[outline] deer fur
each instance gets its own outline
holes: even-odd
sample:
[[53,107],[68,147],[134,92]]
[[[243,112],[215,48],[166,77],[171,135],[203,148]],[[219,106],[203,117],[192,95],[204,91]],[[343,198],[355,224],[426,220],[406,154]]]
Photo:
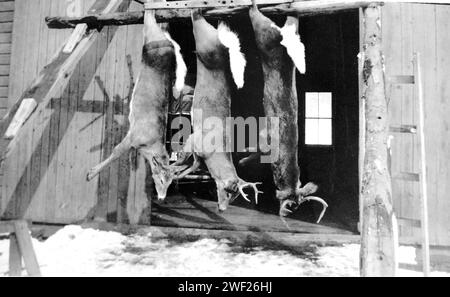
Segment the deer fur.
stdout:
[[[202,124],[205,118],[217,117],[222,123],[222,127],[226,127],[226,119],[231,116],[231,88],[234,84],[230,68],[233,61],[229,60],[238,57],[241,74],[234,73],[235,77],[243,77],[245,62],[242,63],[243,56],[240,52],[239,40],[225,25],[220,25],[218,31],[206,21],[199,10],[192,11],[193,32],[196,44],[197,62],[197,80],[194,93],[193,104],[193,124],[194,132],[189,138],[185,146],[186,151],[193,152],[196,160],[193,168],[198,167],[199,158],[204,162],[217,186],[218,204],[219,211],[224,211],[232,200],[241,195],[248,201],[247,195],[242,191],[246,187],[253,187],[257,199],[258,190],[256,188],[257,183],[248,183],[239,178],[233,163],[231,153],[226,150],[230,147],[224,130],[214,132],[205,130]],[[223,139],[223,147],[218,150],[212,151],[205,149],[203,141],[204,137],[210,132],[218,133],[217,137]],[[191,168],[181,174],[182,177],[193,170]]]
[[165,147],[169,100],[175,75],[182,75],[177,80],[176,87],[180,87],[184,80],[185,71],[186,67],[179,52],[179,46],[159,26],[151,13],[146,13],[144,25],[144,44],[142,54],[142,68],[134,88],[130,104],[130,112],[129,116],[130,128],[122,142],[115,147],[111,155],[105,160],[90,170],[87,175],[87,180],[91,180],[114,161],[132,148],[138,149],[150,164],[155,187],[158,195],[158,199],[165,199],[168,188],[177,172],[187,167],[169,166],[169,157]]
[[[276,197],[280,202],[280,215],[286,216],[304,202],[306,198],[317,190],[317,185],[308,182],[302,189],[300,179],[300,169],[298,165],[298,107],[295,77],[295,64],[301,72],[305,70],[304,47],[301,43],[297,33],[298,19],[288,16],[284,27],[280,29],[268,18],[261,14],[253,0],[253,6],[249,12],[252,25],[254,30],[256,43],[260,53],[264,77],[264,95],[263,102],[266,118],[279,117],[279,150],[278,154],[279,158],[272,163],[273,178],[276,188]],[[298,40],[289,40],[294,38]]]

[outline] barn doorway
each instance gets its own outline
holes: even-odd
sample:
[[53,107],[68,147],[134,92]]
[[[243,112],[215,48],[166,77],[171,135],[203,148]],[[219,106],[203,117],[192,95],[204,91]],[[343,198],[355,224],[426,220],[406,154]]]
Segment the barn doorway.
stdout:
[[[357,55],[359,51],[359,11],[355,10],[331,15],[304,17],[300,19],[300,34],[306,49],[306,60],[307,68],[305,76],[297,74],[297,85],[299,109],[299,161],[302,183],[312,181],[320,185],[317,194],[328,202],[329,207],[320,225],[314,224],[321,210],[321,205],[309,202],[302,205],[300,209],[288,218],[288,224],[282,223],[277,214],[279,205],[274,198],[274,189],[270,166],[258,164],[239,166],[239,161],[246,153],[234,153],[234,160],[240,177],[249,181],[263,181],[263,194],[258,205],[249,204],[242,199],[237,199],[229,210],[221,214],[217,213],[214,182],[208,181],[194,181],[182,184],[175,184],[165,202],[154,202],[152,209],[152,225],[215,229],[248,230],[285,231],[307,233],[356,231],[359,218],[358,183],[359,92]],[[231,20],[230,27],[239,34],[242,48],[246,56],[247,64],[244,87],[233,94],[232,103],[232,115],[247,118],[264,116],[262,102],[263,82],[261,66],[254,40],[253,30],[247,16]],[[172,37],[179,42],[189,70],[188,83],[195,85],[196,62],[195,45],[190,22],[171,24]],[[285,20],[281,17],[275,21],[281,23]]]

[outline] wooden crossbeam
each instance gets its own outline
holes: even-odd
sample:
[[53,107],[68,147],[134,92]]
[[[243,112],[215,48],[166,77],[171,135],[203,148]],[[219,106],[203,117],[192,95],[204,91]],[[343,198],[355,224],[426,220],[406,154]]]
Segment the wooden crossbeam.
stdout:
[[[252,0],[191,0],[187,1],[185,0],[183,1],[155,2],[147,2],[144,6],[146,10],[165,9],[205,8],[233,7],[246,6],[252,6]],[[273,5],[287,3],[292,3],[297,0],[257,0],[257,5]]]
[[[339,11],[354,9],[365,7],[372,3],[382,6],[382,2],[362,0],[356,1],[352,0],[344,1],[314,0],[307,1],[303,0],[262,0],[265,6],[260,8],[261,12],[268,15],[289,15],[304,16],[311,15],[328,14]],[[46,17],[47,27],[55,29],[72,28],[79,24],[86,24],[91,27],[115,25],[116,26],[138,24],[143,24],[144,11],[117,13],[107,14],[94,14],[78,17]],[[232,7],[217,7],[206,4],[203,5],[197,4],[193,6],[207,8],[203,15],[208,19],[215,19],[230,18],[236,16],[248,14],[248,8],[251,4],[251,0],[239,0],[240,5]],[[155,9],[155,17],[158,22],[172,22],[190,19],[191,15],[191,8],[177,7],[170,6],[162,8]],[[160,5],[168,5],[166,4],[157,4]]]
[[[54,59],[46,66],[43,69],[38,76],[15,103],[0,123],[0,134],[4,135],[14,118],[22,103],[25,98],[33,98],[37,105],[36,112],[41,106],[46,106],[53,96],[55,97],[56,92],[66,85],[69,81],[78,63],[84,55],[97,40],[98,34],[98,30],[89,30],[87,26],[77,27],[72,34],[65,46],[63,46]],[[99,14],[126,11],[130,4],[130,0],[97,0],[89,10],[87,14]],[[2,161],[7,155],[20,140],[20,129],[14,132],[15,137],[1,143]],[[20,118],[20,126],[25,123],[28,118],[31,114],[31,112],[24,118]]]

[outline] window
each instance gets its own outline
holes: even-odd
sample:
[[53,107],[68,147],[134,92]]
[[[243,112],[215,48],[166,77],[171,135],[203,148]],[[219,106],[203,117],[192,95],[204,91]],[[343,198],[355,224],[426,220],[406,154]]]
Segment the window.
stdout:
[[332,93],[328,92],[305,92],[305,144],[310,145],[332,145]]

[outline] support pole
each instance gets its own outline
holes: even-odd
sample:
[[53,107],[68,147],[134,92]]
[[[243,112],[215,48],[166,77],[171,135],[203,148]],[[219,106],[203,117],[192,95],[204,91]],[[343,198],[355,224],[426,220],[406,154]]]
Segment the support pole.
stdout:
[[387,163],[388,118],[383,61],[381,49],[381,30],[380,7],[371,5],[364,10],[364,49],[362,77],[363,81],[363,95],[365,102],[365,123],[366,127],[365,140],[365,152],[361,193],[361,200],[363,204],[363,215],[360,260],[360,276],[395,276],[397,265],[396,259],[397,233],[397,226],[392,204],[391,181]]

